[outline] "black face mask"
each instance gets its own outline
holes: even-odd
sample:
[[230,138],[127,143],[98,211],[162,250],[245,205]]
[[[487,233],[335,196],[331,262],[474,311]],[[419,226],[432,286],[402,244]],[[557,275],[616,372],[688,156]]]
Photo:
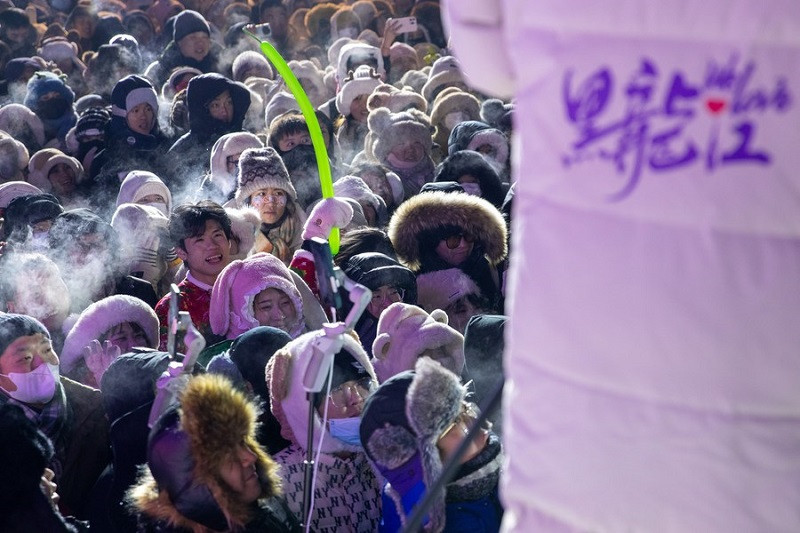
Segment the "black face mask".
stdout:
[[70,107],[70,105],[64,98],[58,97],[45,102],[40,102],[38,108],[38,113],[43,119],[50,120],[56,119],[64,115]]
[[305,167],[309,167],[316,168],[316,160],[313,145],[300,144],[287,152],[283,152],[281,155],[288,172],[291,173],[295,170]]

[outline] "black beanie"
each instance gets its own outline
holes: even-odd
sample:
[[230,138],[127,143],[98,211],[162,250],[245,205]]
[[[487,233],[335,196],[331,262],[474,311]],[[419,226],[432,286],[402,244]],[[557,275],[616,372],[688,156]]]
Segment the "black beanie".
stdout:
[[9,203],[5,213],[5,220],[3,226],[3,240],[9,240],[15,234],[14,240],[24,240],[27,236],[27,227],[48,219],[55,219],[64,211],[56,197],[50,194],[44,193],[33,195],[27,195],[16,198]]
[[196,32],[204,32],[210,36],[210,28],[207,22],[200,13],[192,10],[184,10],[175,17],[173,32],[173,39],[176,43],[189,34]]

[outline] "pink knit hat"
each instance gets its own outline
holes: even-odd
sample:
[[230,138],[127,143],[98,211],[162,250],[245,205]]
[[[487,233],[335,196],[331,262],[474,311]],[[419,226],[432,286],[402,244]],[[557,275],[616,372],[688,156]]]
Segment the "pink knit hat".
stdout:
[[301,295],[295,284],[289,269],[276,256],[266,253],[259,253],[242,260],[235,260],[223,269],[214,284],[212,292],[209,318],[212,331],[229,339],[233,339],[245,332],[260,325],[254,316],[253,306],[256,295],[268,288],[278,289],[286,294],[294,305],[297,315],[296,323],[288,325],[289,335],[296,338],[302,332],[305,325]]

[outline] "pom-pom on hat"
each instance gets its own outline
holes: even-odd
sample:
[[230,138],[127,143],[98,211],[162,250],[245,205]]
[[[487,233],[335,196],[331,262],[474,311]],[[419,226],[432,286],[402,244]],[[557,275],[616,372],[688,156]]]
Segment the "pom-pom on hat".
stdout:
[[48,177],[50,171],[58,164],[64,164],[71,168],[75,174],[76,184],[83,180],[83,168],[78,160],[65,154],[56,148],[41,149],[31,157],[28,166],[29,173],[28,178],[29,182],[40,189],[44,192],[52,192],[53,187]]
[[338,111],[344,116],[350,115],[350,107],[353,101],[358,97],[364,95],[370,95],[374,89],[381,85],[380,77],[374,69],[365,65],[361,65],[344,80],[339,92],[336,96],[336,106]]
[[232,339],[249,330],[260,325],[254,316],[253,305],[255,297],[265,289],[272,288],[282,291],[289,297],[295,309],[297,316],[295,324],[287,324],[289,336],[296,337],[304,328],[304,319],[302,298],[287,267],[276,256],[266,253],[259,253],[242,260],[236,260],[227,265],[219,275],[213,286],[209,318],[212,331],[216,334]]
[[190,10],[184,10],[175,17],[173,31],[173,39],[176,43],[188,35],[195,32],[204,32],[210,36],[210,28],[208,23],[202,15],[196,11]]
[[413,369],[417,359],[427,350],[442,349],[438,361],[446,368],[460,376],[464,365],[463,336],[448,325],[448,319],[444,311],[438,309],[429,314],[418,306],[398,302],[392,304],[382,312],[378,322],[377,333],[373,346],[373,357],[372,362],[380,383],[401,371]]
[[111,328],[126,322],[136,323],[144,332],[148,342],[148,348],[157,348],[159,340],[159,321],[154,311],[145,303],[141,299],[126,295],[114,295],[102,299],[92,304],[84,310],[67,335],[61,353],[61,366],[65,373],[71,371],[83,356],[83,349],[90,344],[92,340],[98,339]]
[[240,207],[246,205],[249,199],[257,190],[269,187],[283,189],[295,202],[297,198],[297,193],[289,178],[289,174],[283,161],[277,151],[271,147],[244,150],[239,160],[239,167],[238,186],[236,191],[235,200]]

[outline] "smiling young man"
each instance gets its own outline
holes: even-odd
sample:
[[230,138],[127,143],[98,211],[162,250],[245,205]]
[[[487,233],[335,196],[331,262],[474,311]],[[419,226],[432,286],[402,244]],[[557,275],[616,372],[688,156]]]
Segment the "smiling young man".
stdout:
[[[177,207],[170,218],[169,233],[177,254],[183,261],[188,271],[187,278],[178,284],[181,293],[180,310],[189,312],[195,326],[204,336],[210,345],[215,339],[210,327],[209,314],[212,287],[218,275],[231,261],[230,254],[231,222],[223,208],[212,202],[205,201],[194,205],[184,205]],[[169,296],[165,296],[156,306],[156,313],[159,318],[160,328],[160,349],[166,349],[168,324]],[[179,342],[179,351],[183,343]]]

